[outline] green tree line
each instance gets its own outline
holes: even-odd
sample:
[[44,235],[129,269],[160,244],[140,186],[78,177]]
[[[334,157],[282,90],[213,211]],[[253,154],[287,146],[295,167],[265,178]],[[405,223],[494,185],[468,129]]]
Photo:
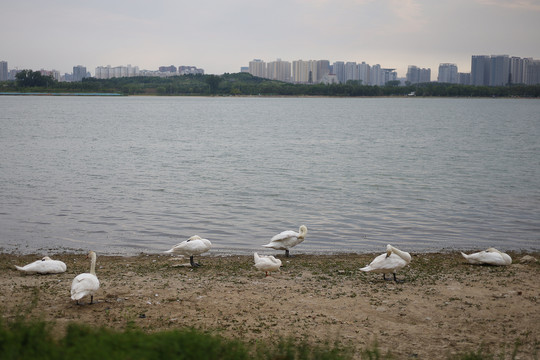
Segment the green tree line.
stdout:
[[106,79],[85,78],[80,82],[59,82],[48,76],[44,76],[31,70],[24,70],[17,74],[17,81],[0,82],[0,92],[46,92],[115,93],[127,95],[204,96],[212,95],[227,96],[312,96],[357,97],[406,96],[413,93],[417,96],[444,97],[540,97],[540,85],[518,85],[494,87],[439,83],[435,82],[400,86],[398,82],[390,82],[383,86],[374,86],[364,85],[358,81],[349,81],[344,84],[294,84],[255,77],[247,73],[240,73],[219,75],[188,75],[163,78],[157,77],[129,77]]

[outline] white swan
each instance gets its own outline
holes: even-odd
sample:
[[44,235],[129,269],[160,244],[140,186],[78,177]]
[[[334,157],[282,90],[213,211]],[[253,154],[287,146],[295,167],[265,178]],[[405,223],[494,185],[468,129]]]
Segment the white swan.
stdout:
[[511,257],[507,254],[500,251],[494,248],[488,248],[487,250],[467,255],[461,252],[462,256],[471,264],[485,264],[501,266],[510,265],[512,261]]
[[64,262],[57,260],[52,260],[50,257],[46,256],[41,259],[26,265],[22,267],[15,265],[16,269],[24,272],[29,274],[33,274],[37,273],[42,274],[51,274],[62,273],[66,271],[66,265]]
[[394,281],[399,282],[396,278],[396,272],[404,267],[410,263],[411,257],[409,253],[400,250],[388,244],[386,253],[384,253],[378,256],[368,265],[359,270],[369,272],[383,273],[383,279],[387,280],[385,276],[386,274],[393,273]]
[[289,249],[303,242],[307,233],[307,228],[305,225],[301,225],[298,233],[294,231],[290,230],[284,231],[272,237],[270,243],[262,246],[279,250],[285,250],[286,257],[289,257]]
[[165,253],[173,253],[191,257],[190,258],[190,263],[192,267],[199,266],[201,265],[194,262],[194,255],[199,255],[206,252],[210,250],[212,244],[208,239],[204,239],[197,235],[193,235],[187,240],[180,243],[174,246],[169,250]]
[[77,301],[77,304],[79,304],[79,300],[86,296],[90,295],[91,299],[90,304],[94,303],[93,302],[93,296],[95,292],[100,288],[100,284],[95,272],[96,260],[96,253],[91,250],[87,256],[91,259],[90,273],[82,273],[75,277],[72,283],[71,290],[71,299]]
[[277,259],[273,256],[259,256],[255,251],[254,255],[254,259],[255,263],[254,265],[257,269],[261,271],[265,271],[266,275],[267,276],[268,276],[268,272],[274,271],[278,271],[282,264],[281,260]]

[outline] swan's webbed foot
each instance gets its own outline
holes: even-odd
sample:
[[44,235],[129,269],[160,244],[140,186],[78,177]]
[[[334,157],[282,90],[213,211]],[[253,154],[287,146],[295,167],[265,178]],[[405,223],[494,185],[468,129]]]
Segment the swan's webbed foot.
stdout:
[[[383,280],[388,281],[392,281],[392,279],[390,278],[387,279],[385,276],[387,274],[383,273]],[[394,275],[395,277],[395,274]]]
[[192,255],[190,258],[190,263],[192,267],[200,267],[201,265],[202,264],[196,263],[195,264],[194,259]]
[[399,280],[396,278],[396,274],[394,272],[393,276],[393,280],[397,283],[401,283],[405,282],[403,280]]

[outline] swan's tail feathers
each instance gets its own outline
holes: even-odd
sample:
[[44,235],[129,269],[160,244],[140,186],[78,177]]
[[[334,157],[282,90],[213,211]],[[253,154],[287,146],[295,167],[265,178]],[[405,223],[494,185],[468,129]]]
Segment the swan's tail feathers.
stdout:
[[16,269],[20,271],[24,271],[23,267],[22,267],[15,265]]
[[254,255],[254,261],[257,262],[260,258],[257,252],[255,252]]
[[264,247],[272,247],[273,246],[270,242],[269,244],[261,245]]
[[464,254],[466,253],[461,252],[461,255],[466,259],[468,259],[468,255]]
[[371,268],[368,264],[368,266],[366,266],[362,268],[358,269],[362,271],[368,272],[372,269]]

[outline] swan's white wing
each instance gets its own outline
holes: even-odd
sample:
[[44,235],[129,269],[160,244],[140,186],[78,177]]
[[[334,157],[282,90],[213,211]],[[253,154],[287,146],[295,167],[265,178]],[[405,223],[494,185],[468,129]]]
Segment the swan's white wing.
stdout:
[[72,283],[71,290],[71,296],[72,300],[79,300],[88,295],[92,295],[92,294],[99,289],[100,285],[98,278],[94,275],[89,273],[84,273],[75,277]]
[[280,266],[282,265],[282,264],[281,260],[277,259],[273,256],[268,256],[268,258],[271,262]]
[[16,270],[22,271],[28,273],[34,273],[38,272],[39,268],[39,264],[43,262],[43,260],[38,260],[36,261],[21,267],[19,266],[14,266],[18,269]]
[[64,262],[56,260],[45,260],[47,261],[42,261],[41,269],[40,273],[62,273],[66,271],[66,265]]
[[17,269],[31,274],[34,273],[46,274],[53,273],[61,273],[66,271],[66,265],[62,261],[54,260],[38,260],[34,262],[29,264],[28,264],[23,267],[16,266]]
[[463,254],[466,259],[467,259],[469,263],[474,264],[486,264],[502,266],[504,265],[508,265],[507,261],[499,252],[483,251],[479,252],[468,255]]
[[272,256],[259,256],[256,260],[255,264],[254,266],[258,269],[262,271],[269,271],[278,270],[281,265],[281,261],[277,259],[276,259]]
[[365,267],[360,269],[360,270],[364,271],[368,271],[384,273],[389,273],[400,269],[407,265],[407,262],[397,255],[393,253],[389,256],[385,253],[376,257],[369,265]]
[[276,235],[271,239],[270,243],[262,246],[272,248],[278,250],[286,250],[295,246],[303,242],[304,238],[299,238],[299,233],[289,230]]
[[286,239],[299,236],[299,233],[296,232],[291,230],[286,230],[288,231],[284,231],[276,235],[271,238],[271,242],[274,242],[286,240]]
[[211,247],[211,241],[204,239],[198,239],[196,240],[187,240],[180,243],[174,246],[167,252],[172,253],[180,254],[186,256],[198,255],[208,251]]
[[179,253],[183,252],[184,249],[187,243],[187,241],[183,241],[183,242],[177,244],[173,246],[170,250],[166,251],[168,253]]

